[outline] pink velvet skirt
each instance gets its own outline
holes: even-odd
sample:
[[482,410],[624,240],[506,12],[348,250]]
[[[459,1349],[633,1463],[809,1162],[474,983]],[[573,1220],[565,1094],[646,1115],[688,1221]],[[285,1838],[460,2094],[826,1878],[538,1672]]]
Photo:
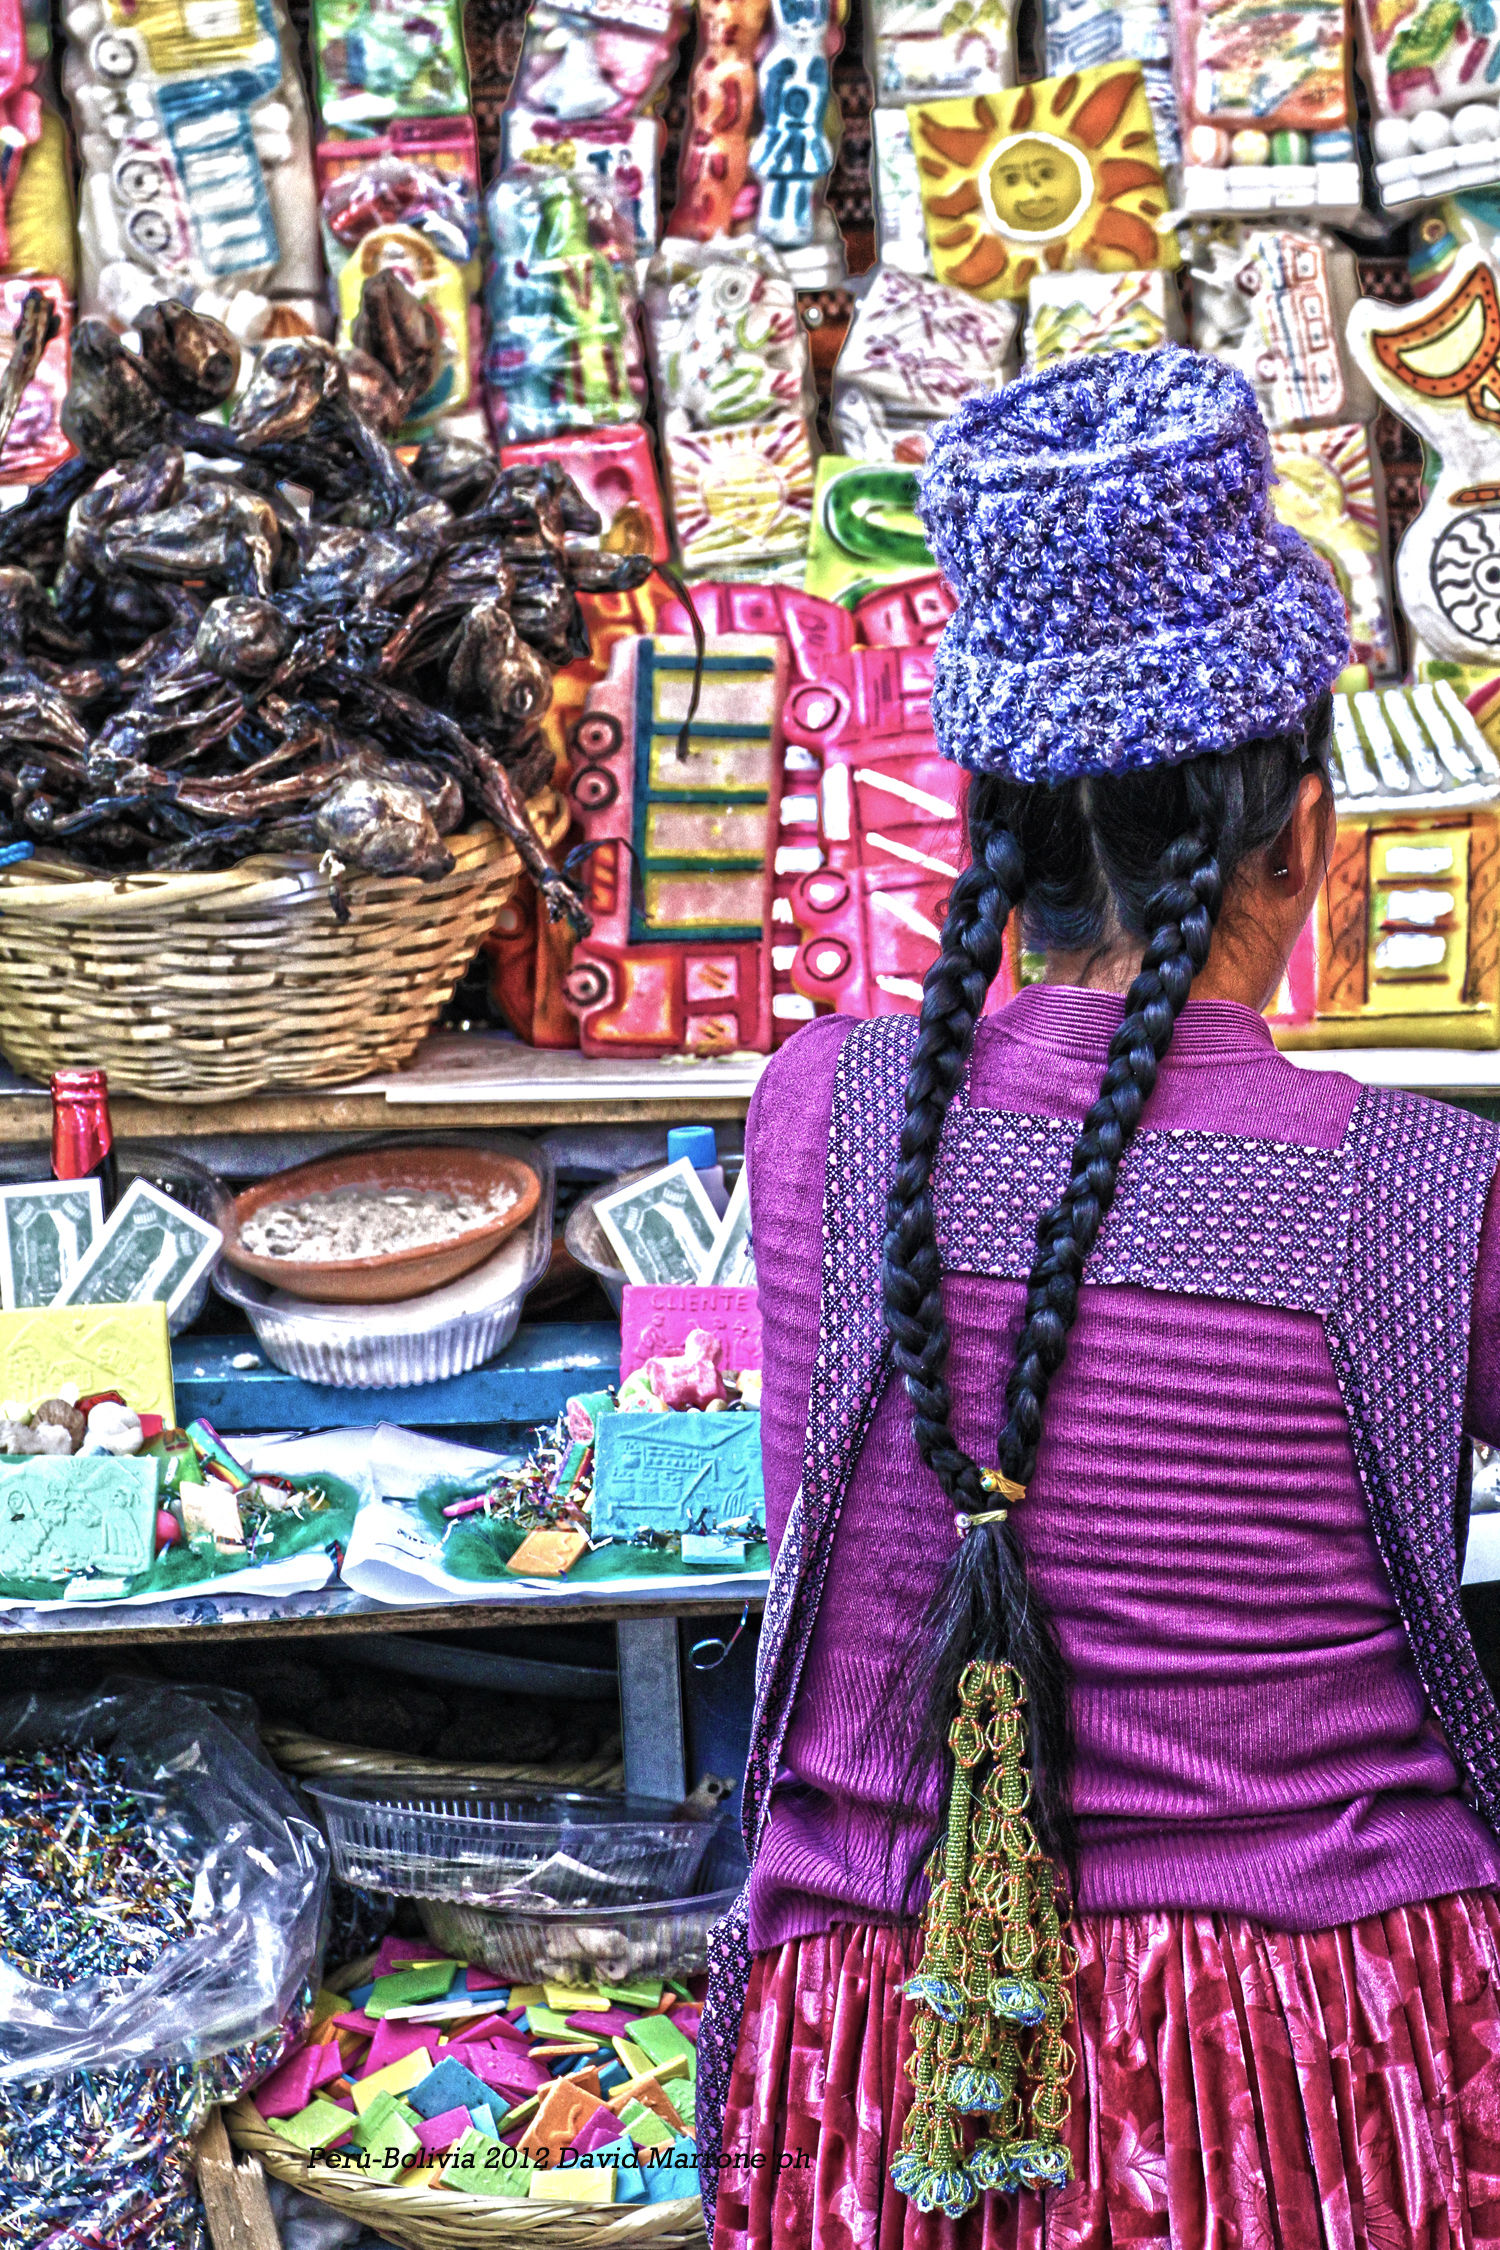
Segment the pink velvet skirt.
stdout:
[[1069,1931],[1079,1956],[1071,2128],[1075,2183],[1048,2196],[987,2197],[960,2222],[919,2215],[888,2181],[909,2099],[910,2009],[900,1990],[920,1946],[916,1931],[861,1925],[791,1942],[755,1958],[726,2117],[714,2250],[1105,2250],[1108,2245],[1164,2244],[1186,2250],[1500,2250],[1500,1903],[1492,1892],[1468,1892],[1311,1934],[1274,1933],[1233,1915],[1173,1912],[1077,1918]]

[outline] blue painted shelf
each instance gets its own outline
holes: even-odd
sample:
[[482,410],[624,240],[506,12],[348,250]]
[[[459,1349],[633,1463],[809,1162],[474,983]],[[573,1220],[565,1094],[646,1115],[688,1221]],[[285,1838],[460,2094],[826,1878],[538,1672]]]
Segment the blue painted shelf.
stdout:
[[235,1368],[232,1360],[255,1347],[249,1332],[182,1337],[173,1344],[174,1384],[180,1424],[203,1416],[223,1434],[279,1430],[361,1426],[384,1420],[427,1429],[540,1424],[554,1419],[571,1393],[618,1380],[620,1333],[615,1322],[523,1323],[507,1350],[487,1365],[439,1383],[391,1389],[350,1389],[306,1383],[262,1361],[252,1369]]

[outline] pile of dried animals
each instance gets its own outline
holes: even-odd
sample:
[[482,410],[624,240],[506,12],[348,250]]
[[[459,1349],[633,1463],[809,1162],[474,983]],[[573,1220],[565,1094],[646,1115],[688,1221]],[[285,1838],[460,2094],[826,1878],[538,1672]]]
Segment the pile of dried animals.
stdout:
[[[170,303],[144,315],[135,352],[99,320],[78,325],[64,426],[79,452],[0,520],[0,840],[33,840],[107,872],[223,868],[251,852],[300,850],[328,855],[337,911],[342,868],[437,878],[454,864],[442,839],[473,816],[491,820],[512,839],[554,916],[588,930],[575,891],[550,864],[526,817],[525,798],[551,771],[537,728],[550,700],[553,668],[589,652],[578,591],[627,591],[650,574],[650,558],[599,549],[600,519],[553,465],[501,471],[484,447],[429,440],[407,468],[386,440],[429,377],[432,318],[391,275],[370,282],[353,352],[302,336],[269,345],[225,421],[205,418],[236,391],[240,349],[226,328]],[[29,298],[0,394],[0,444],[47,337],[45,300]]]

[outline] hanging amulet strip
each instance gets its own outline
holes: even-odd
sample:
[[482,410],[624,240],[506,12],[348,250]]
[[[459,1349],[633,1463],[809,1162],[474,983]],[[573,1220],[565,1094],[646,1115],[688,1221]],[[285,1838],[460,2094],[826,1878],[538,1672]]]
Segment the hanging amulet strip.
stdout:
[[[1055,1867],[1040,1851],[1026,1812],[1032,1786],[1026,1764],[1025,1684],[1010,1665],[975,1661],[961,1675],[949,1745],[955,1760],[945,1839],[933,1855],[922,1961],[904,1991],[916,2005],[913,2054],[907,2066],[916,2091],[892,2171],[893,2182],[920,2210],[960,2218],[983,2193],[1059,2187],[1073,2176],[1064,2140],[1074,2053],[1062,2034],[1071,2012],[1069,1982],[1075,1963],[1058,1924]],[[964,2120],[983,2119],[977,2144],[966,2150]]]

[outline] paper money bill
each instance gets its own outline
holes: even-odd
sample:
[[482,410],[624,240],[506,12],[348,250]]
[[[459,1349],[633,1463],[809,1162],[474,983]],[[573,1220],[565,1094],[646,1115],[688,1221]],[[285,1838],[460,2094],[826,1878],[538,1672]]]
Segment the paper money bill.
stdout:
[[702,1276],[703,1284],[728,1287],[753,1287],[757,1281],[751,1231],[747,1168],[742,1167],[737,1179]]
[[594,1209],[631,1283],[690,1286],[698,1283],[718,1231],[719,1220],[688,1158],[684,1158],[599,1200]]
[[22,1183],[0,1189],[0,1302],[7,1311],[49,1306],[83,1261],[103,1226],[102,1188],[98,1179]]
[[138,1179],[131,1184],[91,1249],[55,1300],[60,1304],[164,1303],[170,1318],[217,1255],[223,1239],[219,1230],[145,1181]]

